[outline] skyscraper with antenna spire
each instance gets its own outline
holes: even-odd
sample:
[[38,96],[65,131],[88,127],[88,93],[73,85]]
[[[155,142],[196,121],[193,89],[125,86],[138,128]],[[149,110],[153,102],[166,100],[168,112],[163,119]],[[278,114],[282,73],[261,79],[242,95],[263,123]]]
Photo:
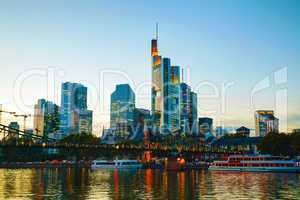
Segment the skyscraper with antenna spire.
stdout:
[[177,91],[178,87],[174,85],[176,83],[177,85],[180,80],[179,66],[171,66],[171,60],[168,58],[163,58],[159,55],[158,46],[158,23],[156,23],[156,35],[155,39],[152,39],[151,44],[152,68],[152,110],[153,122],[156,127],[160,128],[161,131],[168,130],[170,131],[177,127],[179,129],[179,117],[178,112],[175,111],[176,107],[176,104],[178,104],[178,98],[175,97],[179,95]]
[[185,111],[187,117],[186,122],[187,126],[189,126],[188,119],[191,113],[184,110],[183,107],[180,102],[184,102],[181,96],[183,96],[188,99],[186,103],[188,108],[190,108],[189,105],[190,100],[189,93],[185,95],[182,95],[181,86],[180,67],[178,66],[171,65],[171,59],[159,55],[158,46],[158,23],[156,23],[156,38],[151,40],[151,47],[152,69],[152,78],[151,101],[151,108],[153,126],[154,124],[160,131],[160,133],[169,132],[176,132],[182,128],[181,112]]
[[151,40],[151,47],[152,67],[152,81],[151,102],[151,108],[153,120],[153,124],[158,127],[162,126],[161,125],[162,117],[162,113],[163,109],[162,104],[163,99],[162,98],[162,69],[161,62],[162,58],[158,53],[158,25],[156,22],[156,38]]

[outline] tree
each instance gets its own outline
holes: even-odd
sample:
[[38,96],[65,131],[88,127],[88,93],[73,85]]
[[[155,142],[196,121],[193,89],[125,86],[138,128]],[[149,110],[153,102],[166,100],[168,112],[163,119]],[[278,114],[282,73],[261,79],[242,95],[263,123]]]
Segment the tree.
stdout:
[[263,139],[261,143],[258,147],[259,150],[263,153],[265,153],[275,155],[290,155],[288,156],[294,155],[294,150],[291,144],[291,140],[290,136],[284,133],[268,133]]
[[81,134],[72,134],[66,137],[61,141],[62,143],[75,144],[98,144],[100,143],[100,139],[92,134],[83,133]]
[[291,146],[293,150],[296,155],[300,155],[300,134],[298,133],[294,133],[290,135]]

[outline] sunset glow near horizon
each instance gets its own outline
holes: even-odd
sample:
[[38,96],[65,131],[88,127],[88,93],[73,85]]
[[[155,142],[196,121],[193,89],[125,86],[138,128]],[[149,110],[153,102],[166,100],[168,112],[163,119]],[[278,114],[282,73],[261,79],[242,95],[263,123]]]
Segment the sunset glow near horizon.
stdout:
[[[215,1],[217,0],[179,2],[169,1],[113,1],[92,1],[88,2],[60,1],[30,1],[22,2],[13,0],[0,3],[0,17],[1,27],[0,66],[2,70],[0,103],[4,109],[24,113],[33,114],[33,107],[39,98],[46,98],[60,105],[60,86],[63,81],[79,82],[88,87],[88,95],[89,109],[94,110],[94,133],[99,135],[101,127],[109,127],[109,115],[110,95],[118,83],[129,83],[135,91],[137,107],[150,109],[151,75],[151,39],[155,37],[155,23],[159,21],[159,31],[158,46],[160,55],[171,59],[172,65],[178,65],[184,68],[184,81],[189,82],[198,95],[198,116],[214,117],[214,126],[237,127],[242,125],[254,129],[254,111],[258,109],[274,110],[279,119],[281,131],[300,127],[300,94],[299,90],[300,58],[300,2],[296,0],[284,1]],[[3,121],[17,120],[12,116],[2,114]],[[32,119],[28,119],[27,126],[32,127]],[[21,125],[23,120],[17,119]]]

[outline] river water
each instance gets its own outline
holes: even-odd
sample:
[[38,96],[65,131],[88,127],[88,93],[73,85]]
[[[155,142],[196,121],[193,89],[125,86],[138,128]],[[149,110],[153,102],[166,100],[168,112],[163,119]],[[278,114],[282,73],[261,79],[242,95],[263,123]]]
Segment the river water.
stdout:
[[97,170],[93,171],[88,169],[0,169],[0,199],[13,199],[11,200],[26,199],[30,200],[37,199],[69,199],[73,200],[98,199],[113,199],[117,200],[122,199],[171,199],[240,199],[300,199],[300,174],[259,173],[219,172],[200,171],[170,172],[162,170]]

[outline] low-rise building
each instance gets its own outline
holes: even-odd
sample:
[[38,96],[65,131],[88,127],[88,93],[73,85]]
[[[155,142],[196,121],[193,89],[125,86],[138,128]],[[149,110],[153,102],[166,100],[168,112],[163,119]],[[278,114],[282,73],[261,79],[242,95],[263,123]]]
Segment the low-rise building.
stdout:
[[240,136],[242,136],[249,137],[250,135],[250,129],[246,127],[242,126],[240,128],[236,129],[236,134]]

